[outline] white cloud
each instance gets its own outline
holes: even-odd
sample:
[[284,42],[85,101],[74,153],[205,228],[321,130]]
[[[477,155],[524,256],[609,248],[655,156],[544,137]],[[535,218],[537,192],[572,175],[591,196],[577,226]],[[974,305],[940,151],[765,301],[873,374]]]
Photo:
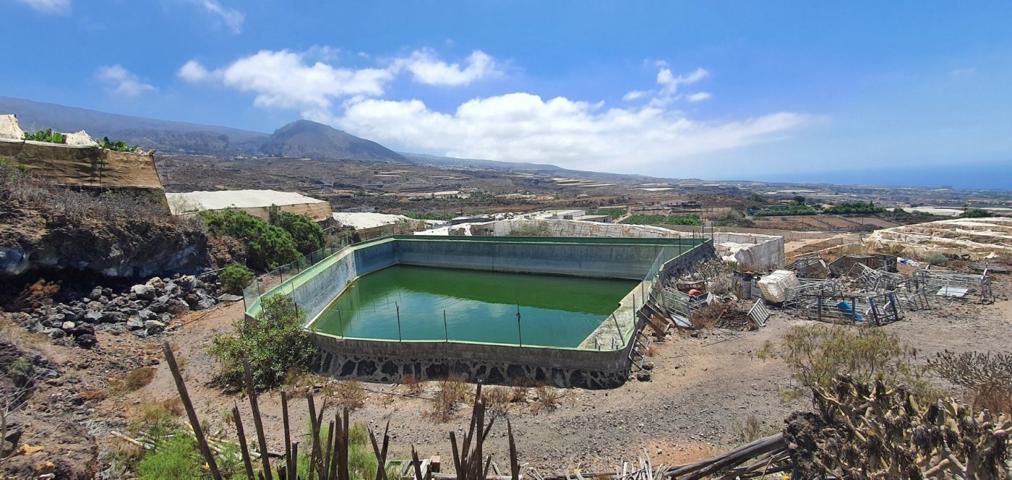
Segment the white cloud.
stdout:
[[195,60],[188,60],[177,72],[177,76],[180,78],[189,82],[199,82],[207,79],[211,74],[202,64]]
[[442,62],[430,50],[419,50],[407,57],[396,59],[381,67],[356,69],[336,67],[326,62],[337,55],[337,50],[326,47],[315,46],[304,52],[261,50],[255,54],[240,58],[229,65],[211,71],[195,60],[190,60],[179,68],[176,76],[190,83],[213,79],[239,91],[256,93],[255,106],[299,109],[306,118],[330,118],[329,109],[337,99],[356,100],[383,95],[386,87],[398,73],[407,72],[418,82],[434,85],[463,85],[479,79],[499,74],[493,59],[482,51],[475,51],[467,59],[464,66]]
[[663,92],[674,95],[680,86],[693,84],[707,77],[709,74],[705,69],[699,68],[692,72],[686,75],[681,75],[675,76],[670,69],[663,66],[657,75],[656,81],[662,88]]
[[646,91],[638,90],[634,90],[626,93],[622,98],[625,101],[634,101],[644,97],[650,92]]
[[698,102],[704,101],[713,97],[709,92],[696,92],[698,93],[693,93],[686,96],[686,100],[693,103]]
[[20,2],[38,11],[45,13],[53,13],[64,14],[69,13],[71,6],[71,0],[17,0]]
[[104,82],[111,88],[113,93],[120,95],[131,97],[139,95],[146,92],[158,90],[153,85],[143,82],[134,74],[117,64],[118,65],[104,66],[99,68],[96,73],[96,78]]
[[235,34],[240,33],[245,20],[245,15],[237,9],[229,8],[224,6],[217,0],[191,0],[197,5],[201,7],[208,12],[219,17],[222,22]]
[[495,60],[487,54],[479,50],[473,51],[467,58],[463,65],[456,63],[449,64],[439,59],[434,52],[428,49],[414,51],[409,57],[397,59],[393,62],[392,69],[396,71],[405,69],[411,73],[414,80],[421,83],[430,85],[453,86],[466,85],[481,79],[501,75]]
[[214,78],[226,86],[240,91],[256,93],[255,105],[262,107],[298,108],[305,115],[320,115],[328,110],[335,99],[362,96],[370,97],[384,94],[385,85],[395,76],[389,70],[380,68],[351,69],[334,67],[324,62],[306,62],[306,54],[282,50],[278,51],[262,50],[257,53],[237,60],[229,65],[210,72],[198,63],[191,61],[181,67],[177,75],[187,80]]
[[676,100],[698,102],[710,98],[710,92],[681,93],[680,89],[706,78],[708,74],[702,67],[681,76],[661,65],[655,90],[632,90],[625,95],[625,100],[650,99],[621,109],[597,102],[558,97],[546,99],[532,93],[518,92],[470,99],[450,111],[436,111],[418,99],[384,99],[391,82],[400,74],[411,75],[415,81],[437,85],[462,85],[497,73],[494,60],[477,50],[462,64],[446,64],[429,51],[420,51],[374,68],[344,68],[312,59],[308,53],[264,50],[212,71],[193,60],[181,66],[177,76],[189,81],[212,80],[232,89],[255,94],[255,103],[258,107],[299,109],[303,118],[328,123],[360,136],[406,150],[465,157],[518,161],[547,162],[570,168],[659,174],[671,170],[678,161],[779,139],[810,122],[811,117],[800,113],[778,112],[735,120],[703,121],[691,119],[671,104]]
[[730,122],[698,122],[664,109],[649,105],[641,108],[604,108],[600,105],[558,97],[546,100],[536,95],[520,92],[471,100],[461,105],[452,114],[433,111],[420,100],[397,101],[378,99],[367,99],[351,103],[342,114],[332,118],[330,123],[363,137],[408,149],[415,149],[461,157],[517,161],[551,162],[564,167],[608,171],[652,171],[681,159],[773,140],[806,123],[807,115],[781,112]]

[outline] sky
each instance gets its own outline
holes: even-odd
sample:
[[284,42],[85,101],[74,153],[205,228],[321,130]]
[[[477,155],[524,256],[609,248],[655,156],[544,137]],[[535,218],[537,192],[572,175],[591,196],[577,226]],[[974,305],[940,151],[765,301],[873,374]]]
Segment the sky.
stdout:
[[0,94],[117,113],[269,132],[299,117],[322,122],[402,151],[470,158],[547,163],[577,169],[650,175],[659,177],[1003,188],[1012,186],[1012,2],[856,1],[845,2],[765,1],[472,1],[69,0],[0,0],[0,37],[9,52],[0,68]]

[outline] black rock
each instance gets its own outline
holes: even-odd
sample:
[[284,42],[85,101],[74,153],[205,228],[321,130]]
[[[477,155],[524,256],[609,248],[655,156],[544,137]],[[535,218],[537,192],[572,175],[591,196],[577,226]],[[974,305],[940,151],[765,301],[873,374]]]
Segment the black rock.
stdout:
[[89,349],[97,345],[97,338],[92,334],[84,334],[76,337],[74,342],[80,347]]
[[107,323],[117,323],[124,322],[128,319],[128,315],[122,312],[116,311],[106,311],[102,312],[101,321]]

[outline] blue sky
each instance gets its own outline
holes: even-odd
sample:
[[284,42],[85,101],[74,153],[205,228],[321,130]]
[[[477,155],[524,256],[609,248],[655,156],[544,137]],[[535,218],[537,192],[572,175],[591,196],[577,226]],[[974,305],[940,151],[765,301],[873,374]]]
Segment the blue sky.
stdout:
[[0,94],[120,113],[268,131],[299,117],[322,121],[400,150],[469,157],[553,163],[572,168],[678,177],[1009,187],[1012,177],[1012,2],[682,2],[404,1],[336,2],[204,0],[0,0],[0,37],[9,50],[0,72]]

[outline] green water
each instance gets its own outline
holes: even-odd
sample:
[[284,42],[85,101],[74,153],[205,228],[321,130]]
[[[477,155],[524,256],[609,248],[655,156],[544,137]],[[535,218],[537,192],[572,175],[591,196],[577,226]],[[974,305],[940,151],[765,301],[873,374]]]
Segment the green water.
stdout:
[[[344,337],[395,340],[452,340],[565,347],[576,347],[616,309],[620,301],[638,282],[628,280],[594,279],[546,275],[518,274],[396,265],[367,275],[357,280],[319,317],[314,326],[319,331]],[[518,309],[520,314],[519,330],[517,316]],[[398,308],[400,328],[398,333]]]

